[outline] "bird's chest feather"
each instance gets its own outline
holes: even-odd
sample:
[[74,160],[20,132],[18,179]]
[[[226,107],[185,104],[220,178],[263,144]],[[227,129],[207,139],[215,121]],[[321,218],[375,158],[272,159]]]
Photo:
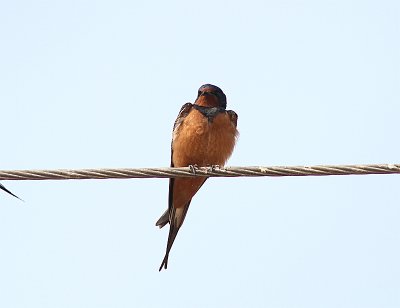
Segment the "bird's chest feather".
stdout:
[[176,130],[174,134],[172,147],[173,153],[173,160],[174,166],[186,166],[192,164],[196,164],[200,166],[213,165],[224,165],[226,161],[232,153],[235,144],[237,132],[235,125],[231,121],[229,115],[225,112],[220,112],[210,119],[205,116],[198,110],[193,110],[185,119]]

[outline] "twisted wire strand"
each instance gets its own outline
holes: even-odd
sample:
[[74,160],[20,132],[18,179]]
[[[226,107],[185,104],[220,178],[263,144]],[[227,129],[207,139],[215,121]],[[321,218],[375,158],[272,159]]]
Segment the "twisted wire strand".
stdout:
[[112,168],[90,169],[69,169],[47,170],[0,170],[0,180],[58,180],[81,179],[117,179],[140,178],[163,178],[204,176],[209,177],[252,177],[267,176],[272,177],[295,176],[317,176],[340,175],[356,175],[379,174],[400,174],[400,164],[366,164],[362,165],[328,165],[306,166],[277,166],[231,167],[221,167],[216,166],[208,167],[157,168]]

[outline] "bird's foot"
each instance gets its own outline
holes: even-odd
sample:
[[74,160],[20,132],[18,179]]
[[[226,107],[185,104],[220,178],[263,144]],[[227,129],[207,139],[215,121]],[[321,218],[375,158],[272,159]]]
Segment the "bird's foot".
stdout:
[[195,176],[197,173],[197,171],[199,168],[197,164],[193,164],[195,165],[190,165],[188,166],[190,170],[190,172],[194,174]]
[[220,169],[221,166],[219,165],[212,165],[208,166],[210,172],[214,172],[216,169]]

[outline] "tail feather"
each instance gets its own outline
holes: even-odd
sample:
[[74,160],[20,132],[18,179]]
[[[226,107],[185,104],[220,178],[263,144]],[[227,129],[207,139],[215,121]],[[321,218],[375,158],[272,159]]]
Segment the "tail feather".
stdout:
[[164,227],[165,225],[169,223],[169,210],[167,209],[158,220],[156,223],[156,227],[157,226],[160,228]]
[[169,254],[167,252],[166,254],[159,269],[160,272],[163,268],[163,266],[166,270],[167,269],[168,261]]
[[1,189],[6,192],[15,197],[16,198],[21,200],[19,197],[14,194],[1,184],[0,185],[0,189]]
[[171,224],[170,227],[167,245],[166,252],[166,253],[159,269],[160,272],[163,268],[167,269],[168,263],[169,254],[175,239],[178,233],[179,229],[175,224]]
[[169,253],[180,228],[182,225],[187,213],[191,200],[182,208],[176,208],[172,207],[170,214],[170,209],[165,212],[157,222],[156,225],[161,228],[169,222],[170,226],[165,256],[159,269],[160,272],[163,267],[167,269]]

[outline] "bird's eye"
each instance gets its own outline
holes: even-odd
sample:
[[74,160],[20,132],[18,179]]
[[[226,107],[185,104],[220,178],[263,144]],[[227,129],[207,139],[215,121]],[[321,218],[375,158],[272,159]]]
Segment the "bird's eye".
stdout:
[[198,91],[198,96],[202,95],[201,94],[201,91]]

